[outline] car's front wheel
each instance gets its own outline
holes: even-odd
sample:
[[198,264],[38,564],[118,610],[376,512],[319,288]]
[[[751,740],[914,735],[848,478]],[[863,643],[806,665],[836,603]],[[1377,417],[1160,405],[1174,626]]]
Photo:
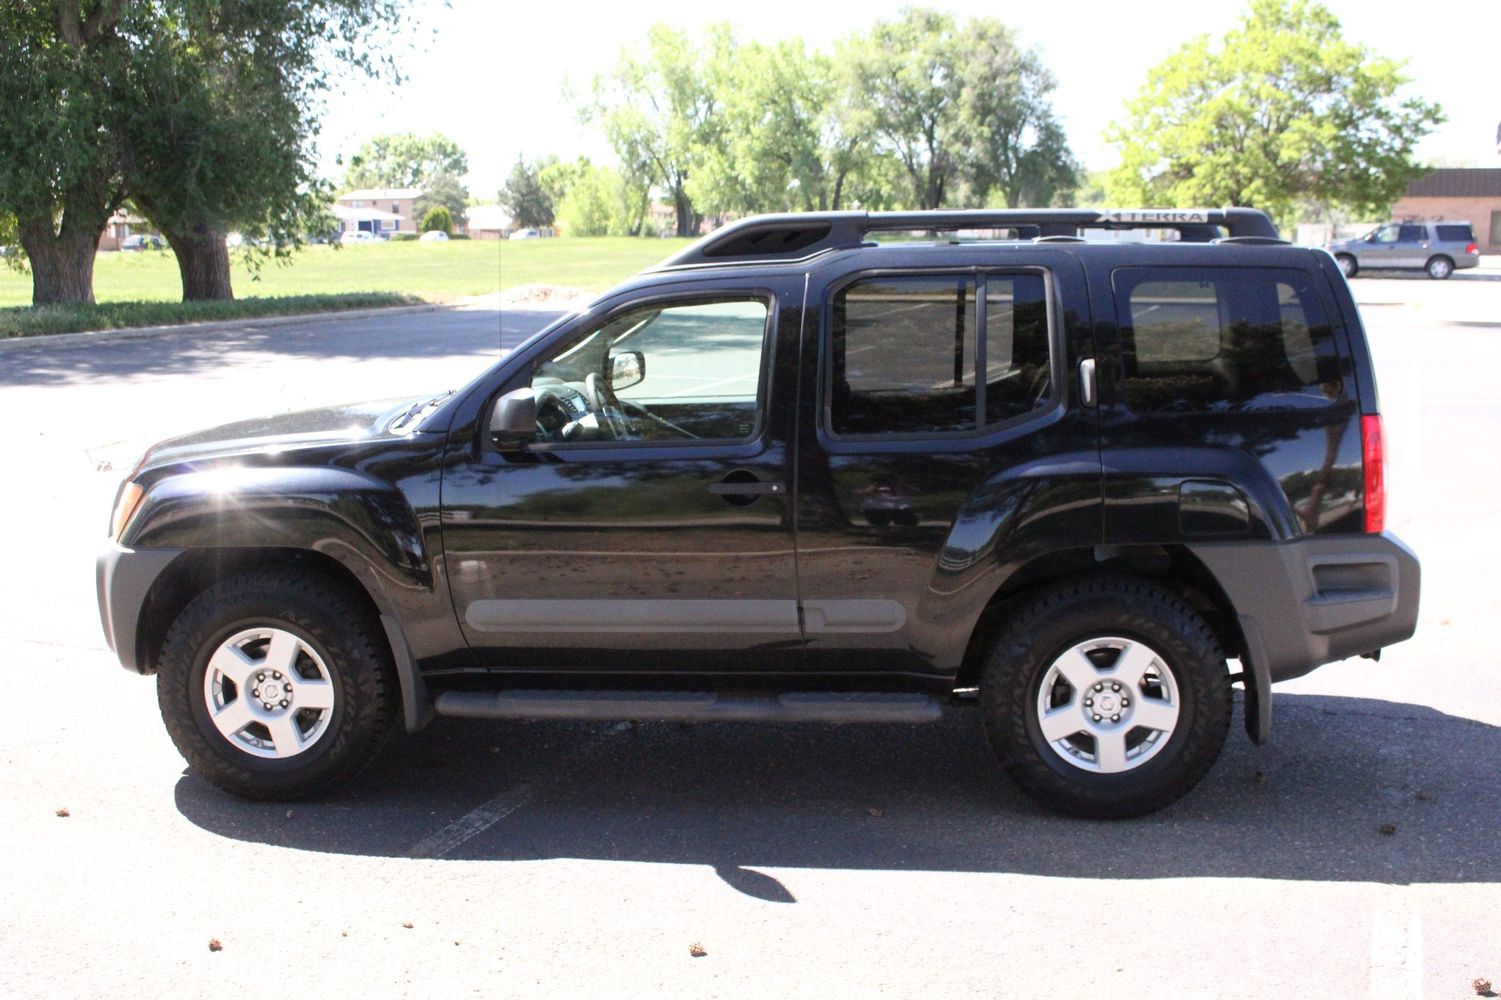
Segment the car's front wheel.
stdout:
[[263,571],[227,578],[204,591],[183,609],[166,636],[158,672],[158,702],[170,736],[194,770],[210,782],[236,795],[256,799],[290,799],[314,794],[352,776],[374,757],[395,725],[396,693],[390,658],[372,615],[343,589],[321,578]]
[[1359,269],[1357,262],[1354,256],[1349,254],[1342,253],[1335,256],[1337,263],[1341,271],[1347,279],[1356,275]]
[[1036,596],[1013,617],[989,650],[981,681],[981,699],[988,736],[1005,769],[1032,798],[1060,811],[1097,818],[1117,818],[1143,814],[1164,807],[1190,791],[1209,770],[1224,744],[1232,711],[1232,695],[1224,656],[1209,626],[1183,599],[1149,582],[1131,577],[1101,576],[1072,581]]

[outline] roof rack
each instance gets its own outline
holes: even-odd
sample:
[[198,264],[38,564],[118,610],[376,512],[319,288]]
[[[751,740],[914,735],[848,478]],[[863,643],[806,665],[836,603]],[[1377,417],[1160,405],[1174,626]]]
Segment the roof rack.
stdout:
[[797,213],[755,216],[735,222],[703,238],[658,265],[654,270],[742,262],[797,262],[829,250],[859,247],[870,232],[923,230],[938,231],[1005,228],[1018,230],[1024,238],[1077,237],[1081,229],[1173,229],[1184,242],[1207,242],[1223,239],[1255,238],[1280,240],[1278,230],[1262,211],[1246,208],[1214,209],[1021,209],[953,211]]

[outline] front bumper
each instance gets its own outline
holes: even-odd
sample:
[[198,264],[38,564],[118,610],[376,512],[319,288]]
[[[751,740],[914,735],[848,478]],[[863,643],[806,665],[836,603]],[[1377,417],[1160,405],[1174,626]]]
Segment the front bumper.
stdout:
[[110,541],[100,552],[96,561],[96,583],[101,623],[106,641],[126,669],[141,673],[150,673],[150,665],[143,661],[138,641],[141,613],[151,589],[164,571],[185,550],[177,549],[133,550]]
[[1375,651],[1411,637],[1416,628],[1420,590],[1420,566],[1415,554],[1394,535],[1385,532],[1378,535],[1324,535],[1283,542],[1234,543],[1195,545],[1191,550],[1211,570],[1236,609],[1254,668],[1270,682],[1301,676],[1323,664]]

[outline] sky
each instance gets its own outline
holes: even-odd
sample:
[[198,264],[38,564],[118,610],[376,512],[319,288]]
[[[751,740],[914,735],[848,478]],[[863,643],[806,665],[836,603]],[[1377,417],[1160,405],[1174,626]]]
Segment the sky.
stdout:
[[[866,0],[858,5],[762,0],[753,4],[679,0],[644,0],[618,4],[503,0],[418,0],[416,16],[398,29],[412,46],[399,56],[406,80],[399,88],[359,79],[329,98],[320,149],[325,173],[336,179],[342,172],[335,157],[347,158],[370,136],[384,132],[446,133],[469,152],[471,193],[478,198],[492,198],[517,156],[610,159],[608,147],[590,130],[578,124],[568,88],[586,89],[595,74],[611,69],[623,47],[644,45],[646,27],[659,20],[694,33],[710,22],[728,21],[742,39],[772,41],[801,36],[811,48],[828,51],[836,39],[900,15],[900,0]],[[1076,154],[1092,169],[1112,167],[1116,155],[1100,136],[1144,82],[1148,69],[1198,34],[1221,35],[1235,25],[1247,4],[1228,0],[1021,2],[952,0],[922,4],[960,16],[992,16],[1015,28],[1024,44],[1037,48],[1059,82],[1052,101]],[[1491,0],[1419,4],[1374,0],[1324,0],[1343,25],[1345,37],[1388,57],[1406,60],[1411,92],[1440,104],[1450,119],[1419,146],[1419,157],[1437,166],[1501,167],[1495,138],[1501,118],[1501,75],[1496,71],[1501,35],[1501,3]]]

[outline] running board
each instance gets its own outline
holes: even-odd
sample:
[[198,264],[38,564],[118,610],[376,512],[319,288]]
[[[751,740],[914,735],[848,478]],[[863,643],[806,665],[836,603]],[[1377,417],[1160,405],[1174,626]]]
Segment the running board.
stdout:
[[438,715],[485,719],[610,720],[700,722],[733,721],[764,722],[877,723],[926,723],[940,720],[943,704],[935,697],[913,693],[786,693],[776,696],[683,692],[513,690],[500,692],[450,691],[437,695],[435,708]]

